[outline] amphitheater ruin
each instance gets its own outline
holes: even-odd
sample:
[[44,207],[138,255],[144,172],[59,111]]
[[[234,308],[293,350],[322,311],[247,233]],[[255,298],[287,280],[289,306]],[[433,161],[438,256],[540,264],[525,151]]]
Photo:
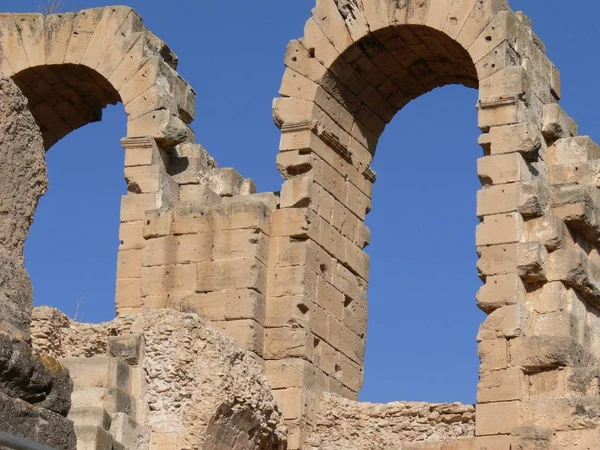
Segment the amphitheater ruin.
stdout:
[[[178,57],[144,26],[136,11],[117,5],[63,14],[0,14],[0,430],[61,450],[332,449],[481,450],[600,449],[599,359],[600,355],[600,149],[559,106],[560,77],[526,15],[512,11],[505,0],[317,0],[301,39],[289,42],[280,96],[273,103],[273,117],[282,134],[276,163],[284,181],[280,192],[256,193],[255,184],[231,168],[219,168],[188,127],[195,116],[195,91],[176,72]],[[365,224],[376,176],[370,165],[381,133],[397,112],[415,98],[449,83],[478,89],[478,123],[483,154],[476,165],[482,186],[477,195],[477,268],[484,283],[475,299],[487,316],[477,336],[480,363],[476,405],[398,402],[382,405],[356,402],[362,384],[366,329],[370,231]],[[49,307],[32,309],[32,286],[24,266],[23,247],[39,199],[46,189],[45,151],[70,132],[100,118],[103,107],[121,102],[127,112],[127,135],[122,140],[128,193],[122,197],[115,321],[96,325],[78,323]]]

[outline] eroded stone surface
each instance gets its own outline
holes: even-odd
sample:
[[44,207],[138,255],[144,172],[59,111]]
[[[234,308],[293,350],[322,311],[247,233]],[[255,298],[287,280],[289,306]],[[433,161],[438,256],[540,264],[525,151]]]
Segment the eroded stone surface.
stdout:
[[453,404],[438,404],[411,402],[396,402],[385,404],[378,404],[351,401],[334,395],[326,394],[322,399],[316,423],[303,448],[307,450],[347,450],[368,449],[372,450],[401,449],[407,443],[441,443],[463,439],[473,438],[475,434],[475,409],[473,405]]
[[[108,336],[140,334],[145,342],[145,357],[143,363],[146,384],[145,399],[147,409],[145,426],[152,431],[154,448],[160,449],[159,439],[176,439],[178,449],[256,448],[265,449],[279,449],[284,439],[281,428],[281,417],[261,367],[251,354],[239,348],[234,341],[207,327],[196,315],[183,313],[172,310],[154,311],[134,316],[120,317],[111,322],[97,325],[75,323],[55,309],[44,307],[34,309],[33,330],[33,343],[37,350],[59,358],[88,357],[106,354]],[[227,442],[237,442],[236,446],[226,447]]]

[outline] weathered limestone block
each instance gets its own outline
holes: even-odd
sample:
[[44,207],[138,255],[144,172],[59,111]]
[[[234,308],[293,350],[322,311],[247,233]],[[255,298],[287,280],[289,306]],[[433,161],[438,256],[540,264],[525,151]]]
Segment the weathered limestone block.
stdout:
[[539,241],[550,252],[562,247],[566,242],[570,242],[570,236],[567,228],[563,220],[557,216],[553,215],[546,215],[541,218],[530,220],[525,224],[525,236],[527,241]]
[[552,214],[558,216],[570,227],[578,231],[587,240],[596,245],[600,242],[600,192],[594,187],[575,185],[564,185],[552,187],[550,205]]
[[479,177],[483,185],[494,185],[524,181],[532,181],[533,175],[531,170],[523,158],[519,153],[511,153],[502,155],[488,156],[478,159],[477,168]]
[[529,372],[535,372],[543,370],[547,370],[559,367],[584,367],[592,365],[596,360],[594,356],[590,354],[579,344],[570,337],[562,336],[535,336],[531,337],[519,337],[510,341],[509,348],[510,359],[511,363],[521,367]]
[[518,213],[506,213],[508,214],[489,215],[484,217],[484,220],[476,227],[476,246],[484,246],[519,242],[523,238],[524,226],[524,222],[522,216]]
[[542,139],[543,137],[537,127],[528,123],[520,124],[496,127],[492,128],[489,133],[489,144],[487,144],[492,155],[497,155],[509,153],[521,153],[525,159],[532,159],[542,147]]
[[574,120],[570,118],[562,108],[557,103],[552,103],[544,106],[543,110],[542,125],[542,131],[545,137],[550,140],[554,140],[568,137],[577,136],[578,132],[578,127]]
[[486,215],[503,213],[515,211],[527,217],[542,215],[547,207],[548,197],[547,189],[542,183],[536,182],[524,182],[522,183],[513,183],[502,185],[496,185],[488,187],[478,191],[477,206],[477,214],[480,218]]
[[548,149],[549,155],[549,162],[554,165],[576,163],[582,163],[587,161],[600,159],[600,147],[588,136],[578,136],[576,137],[568,137],[559,139]]
[[236,442],[248,449],[279,450],[285,441],[280,414],[263,373],[263,369],[250,353],[240,348],[232,339],[212,330],[194,314],[185,314],[170,309],[143,313],[138,315],[118,318],[111,322],[97,325],[75,323],[59,312],[50,308],[35,309],[33,326],[35,347],[57,357],[101,357],[107,354],[108,341],[116,335],[123,339],[132,334],[141,335],[145,343],[144,358],[139,361],[146,378],[145,397],[148,407],[143,425],[151,431],[150,450],[191,448],[207,449],[233,448],[232,442]]
[[522,279],[515,273],[492,276],[488,276],[484,285],[478,290],[476,298],[478,307],[484,311],[489,313],[503,306],[518,304],[525,294],[525,288]]
[[519,242],[521,243],[506,244],[483,247],[478,247],[478,252],[480,257],[477,263],[477,267],[481,275],[485,276],[517,273],[523,279],[527,281],[546,280],[546,266],[547,252],[545,248],[537,242]]
[[560,249],[550,254],[548,258],[548,270],[547,272],[549,281],[561,281],[570,286],[578,292],[588,301],[594,305],[600,304],[600,268],[589,259],[584,251],[579,248],[571,247],[564,249]]
[[230,197],[240,195],[241,190],[245,180],[234,168],[224,168],[216,169],[216,168],[207,172],[204,176],[204,181],[208,187],[222,197]]
[[578,184],[586,186],[600,187],[600,160],[592,160],[594,161],[589,161],[566,164],[554,165],[549,167],[549,182],[554,185],[569,184]]
[[175,147],[175,152],[170,155],[169,164],[167,168],[168,172],[178,184],[182,185],[189,184],[197,184],[206,172],[217,167],[217,163],[209,154],[204,147],[199,144],[191,143],[184,143]]

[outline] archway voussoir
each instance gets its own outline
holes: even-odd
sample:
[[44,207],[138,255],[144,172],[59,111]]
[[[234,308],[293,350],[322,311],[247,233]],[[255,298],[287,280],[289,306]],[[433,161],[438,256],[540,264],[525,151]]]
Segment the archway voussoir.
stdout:
[[478,61],[475,65],[478,80],[483,80],[508,66],[517,66],[521,64],[521,57],[507,41],[503,41],[502,43],[493,49],[485,56]]
[[45,17],[41,14],[14,14],[13,17],[20,31],[20,36],[30,67],[40,66],[46,64],[45,49]]
[[315,99],[318,90],[320,86],[314,81],[308,78],[294,70],[288,67],[284,73],[279,93],[283,97],[294,97],[309,101]]
[[340,55],[338,51],[313,17],[306,22],[302,43],[309,51],[312,57],[316,58],[320,62],[326,67],[331,67]]
[[346,24],[334,0],[317,0],[317,4],[312,11],[312,15],[313,19],[326,37],[333,45],[339,54],[341,54],[354,43]]
[[[131,14],[135,14],[132,8],[124,6],[107,6],[102,11],[101,16],[96,26],[93,34],[86,49],[81,58],[80,63],[94,69],[100,62],[104,56],[107,50],[115,40],[125,40],[124,36],[118,33],[120,29]],[[120,57],[115,54],[115,58]]]
[[390,23],[388,12],[388,2],[385,0],[361,0],[365,18],[371,32],[375,32],[379,30],[389,29]]
[[132,121],[153,111],[164,109],[172,112],[177,111],[177,106],[169,91],[162,86],[154,85],[135,98],[125,105],[125,109],[129,121]]
[[13,14],[8,13],[0,14],[0,28],[2,32],[0,35],[0,46],[3,56],[8,60],[14,74],[31,67],[26,53],[19,33],[16,24]]
[[[455,40],[465,48],[468,49],[471,45],[481,34],[496,15],[502,11],[510,11],[506,0],[472,1],[474,4],[470,14],[460,29],[460,32],[456,35]],[[473,59],[475,63],[478,60]]]
[[[117,32],[118,38],[109,42],[109,46],[101,56],[98,62],[93,68],[98,72],[108,79],[114,72],[127,56],[131,56],[130,53],[134,46],[140,42],[143,38],[145,28],[141,19],[135,11],[131,11]],[[114,58],[106,57],[113,54],[120,55]]]
[[467,47],[472,59],[475,64],[487,55],[487,54],[506,40],[509,44],[516,42],[519,30],[520,22],[514,13],[506,11],[502,11],[495,16],[479,36]]
[[[153,86],[157,85],[160,77],[166,80],[166,75],[161,67],[161,59],[159,55],[154,55],[147,60],[142,67],[125,82],[119,89],[122,101],[126,106],[134,99]],[[165,89],[168,89],[168,83],[162,83]]]
[[142,66],[148,61],[152,55],[148,54],[145,43],[146,42],[144,34],[140,34],[139,38],[138,38],[108,78],[108,81],[114,86],[116,90],[120,91],[124,84],[139,71]]
[[69,41],[65,55],[64,63],[79,64],[93,35],[101,16],[102,9],[100,8],[79,11],[74,18],[73,26]]
[[344,20],[347,28],[354,42],[357,42],[371,33],[368,20],[364,10],[363,2],[360,0],[354,2],[342,1],[336,1],[338,9]]
[[299,40],[291,40],[287,47],[285,57],[285,66],[299,73],[312,81],[317,82],[321,80],[327,72],[327,70],[316,58],[312,57],[310,52]]
[[69,43],[76,15],[75,13],[66,13],[64,14],[53,14],[46,17],[45,22],[45,60],[47,65],[54,65],[63,64],[65,60],[65,56]]

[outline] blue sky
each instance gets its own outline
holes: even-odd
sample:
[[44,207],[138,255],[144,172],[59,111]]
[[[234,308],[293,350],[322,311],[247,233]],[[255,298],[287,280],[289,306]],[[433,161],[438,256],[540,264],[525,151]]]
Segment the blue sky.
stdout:
[[[475,402],[478,364],[475,337],[483,315],[475,306],[475,294],[480,284],[476,274],[474,240],[476,191],[479,186],[476,174],[476,159],[481,156],[477,141],[476,110],[477,91],[450,85],[419,98],[400,111],[382,137],[374,165],[378,173],[373,209],[367,220],[372,230],[370,308],[365,382],[360,399],[370,401],[414,400]],[[180,57],[179,71],[197,91],[197,118],[193,125],[197,138],[224,167],[233,166],[256,181],[260,191],[278,191],[282,183],[275,166],[279,135],[271,119],[271,101],[277,94],[283,70],[283,55],[288,40],[299,37],[315,0],[264,0],[257,2],[182,1],[132,0],[127,3],[141,14],[149,28],[171,46]],[[40,203],[26,247],[27,266],[33,280],[36,305],[52,305],[73,316],[79,302],[79,320],[94,322],[109,320],[114,316],[114,292],[120,197],[124,192],[123,153],[118,140],[125,135],[125,116],[121,104],[107,109],[103,122],[91,124],[66,137],[48,152],[50,190]],[[547,45],[550,57],[562,69],[564,108],[580,123],[580,132],[596,138],[600,92],[596,84],[598,69],[598,40],[600,4],[590,0],[578,0],[578,8],[565,7],[563,0],[538,1],[512,0],[511,7],[524,10],[534,22],[534,28]],[[3,11],[36,12],[38,0],[4,0]],[[107,5],[99,0],[66,0],[65,9],[70,10]]]

